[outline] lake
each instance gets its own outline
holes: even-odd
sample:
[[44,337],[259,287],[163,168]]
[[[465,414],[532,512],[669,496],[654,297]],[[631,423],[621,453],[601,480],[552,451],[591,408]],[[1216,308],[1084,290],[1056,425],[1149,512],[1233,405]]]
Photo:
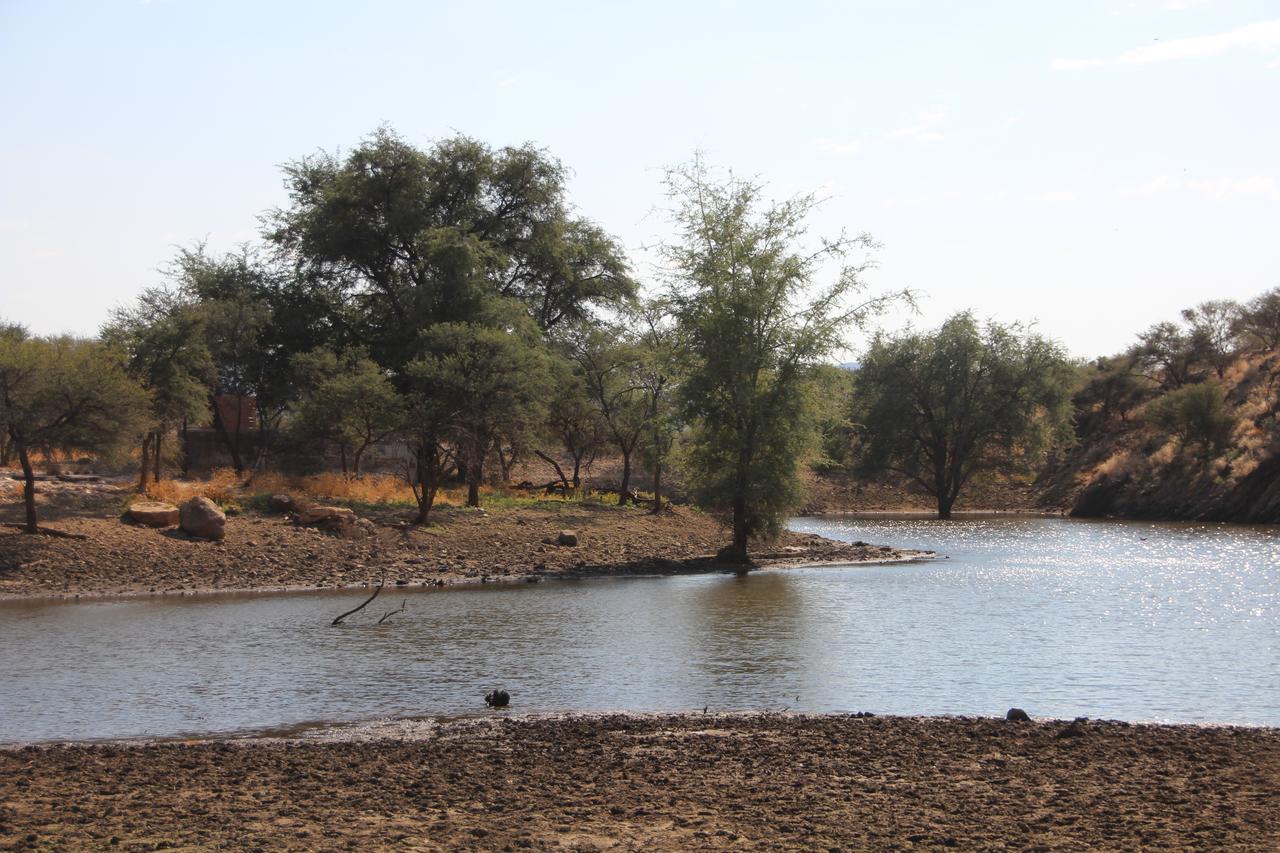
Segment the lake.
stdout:
[[[592,580],[406,591],[389,590],[347,625],[330,627],[331,618],[362,600],[360,591],[64,602],[1,602],[0,742],[246,733],[320,722],[486,713],[481,696],[494,686],[512,693],[511,712],[753,710],[1001,715],[1015,705],[1042,716],[1280,725],[1280,531],[1276,527],[1004,517],[932,519],[796,518],[791,528],[837,538],[935,550],[940,558],[925,563],[764,571],[750,574]],[[408,608],[379,626],[375,619],[404,602]]]

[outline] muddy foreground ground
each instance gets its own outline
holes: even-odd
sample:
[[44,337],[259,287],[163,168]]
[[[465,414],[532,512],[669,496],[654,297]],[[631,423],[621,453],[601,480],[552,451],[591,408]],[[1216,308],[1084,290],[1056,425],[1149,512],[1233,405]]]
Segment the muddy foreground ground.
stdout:
[[712,714],[501,719],[390,726],[372,739],[37,747],[0,751],[0,842],[7,847],[293,849],[605,849],[799,848],[804,849],[1016,848],[1021,849],[1277,849],[1280,845],[1280,730],[964,719]]

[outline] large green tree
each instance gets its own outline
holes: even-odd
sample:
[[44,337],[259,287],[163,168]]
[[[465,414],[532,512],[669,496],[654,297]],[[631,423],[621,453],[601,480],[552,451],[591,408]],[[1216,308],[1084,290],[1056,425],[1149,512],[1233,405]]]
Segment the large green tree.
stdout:
[[592,306],[615,304],[635,292],[620,247],[591,222],[571,216],[565,197],[565,168],[555,159],[533,146],[494,149],[463,135],[441,141],[424,151],[382,128],[344,157],[320,153],[289,164],[285,169],[292,203],[271,215],[268,237],[307,280],[328,282],[347,301],[350,330],[380,364],[399,374],[420,354],[420,331],[438,323],[475,322],[495,298],[516,299],[545,330],[587,316]]
[[539,339],[515,323],[505,328],[498,324],[446,323],[434,325],[423,334],[423,355],[407,368],[417,397],[411,409],[409,431],[416,436],[418,463],[412,480],[419,491],[419,521],[425,523],[436,493],[445,456],[451,452],[467,473],[468,506],[479,506],[484,462],[499,441],[521,430],[535,431],[546,421],[545,403],[549,373],[545,350]]
[[893,471],[913,481],[936,499],[938,518],[949,518],[958,495],[979,471],[1016,470],[1032,463],[1054,438],[1066,435],[1074,372],[1058,343],[1017,326],[978,322],[970,313],[959,313],[932,333],[912,332],[874,338],[858,370],[855,395],[856,417],[861,426],[862,458],[869,468]]
[[299,381],[298,399],[293,409],[292,427],[301,439],[315,439],[338,448],[343,475],[351,473],[358,479],[362,476],[362,466],[369,450],[401,427],[404,420],[404,404],[385,371],[359,351],[336,352],[323,348],[294,356],[294,371]]
[[[716,179],[700,160],[668,173],[667,184],[681,238],[663,252],[672,276],[671,299],[689,365],[680,393],[685,421],[692,424],[688,477],[698,499],[706,505],[731,511],[732,539],[724,558],[746,563],[750,536],[775,533],[800,496],[799,462],[814,445],[814,420],[806,386],[811,369],[841,345],[844,332],[893,300],[893,295],[867,296],[861,276],[867,264],[854,258],[874,246],[868,236],[814,242],[807,239],[805,221],[817,202],[811,195],[768,204],[758,183],[734,178]],[[827,284],[819,281],[827,270],[835,270]]]
[[145,491],[148,474],[157,482],[161,479],[164,439],[179,426],[188,422],[198,422],[208,414],[209,383],[213,373],[213,364],[204,336],[204,317],[197,304],[175,291],[163,287],[144,290],[133,306],[116,310],[102,331],[103,341],[125,355],[127,371],[150,393],[150,421],[142,439],[138,491]]
[[35,476],[31,458],[32,449],[92,452],[111,450],[133,440],[147,427],[149,403],[147,392],[125,372],[122,357],[99,342],[65,337],[51,338],[31,337],[18,327],[8,326],[0,330],[0,423],[11,439],[24,474],[25,532],[39,533],[35,494]]

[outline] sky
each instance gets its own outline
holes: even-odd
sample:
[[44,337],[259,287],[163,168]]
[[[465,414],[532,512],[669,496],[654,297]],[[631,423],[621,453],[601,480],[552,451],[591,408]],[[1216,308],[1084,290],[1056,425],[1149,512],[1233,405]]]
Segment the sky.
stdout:
[[160,270],[179,247],[202,240],[219,250],[257,239],[260,214],[287,202],[279,166],[318,150],[348,150],[381,124],[422,146],[460,131],[496,146],[534,142],[570,167],[572,204],[624,242],[642,280],[654,280],[644,247],[670,235],[661,182],[664,170],[702,152],[711,163],[760,180],[774,198],[815,191],[826,200],[811,219],[814,235],[869,232],[881,244],[866,282],[873,292],[908,287],[920,293],[919,309],[884,317],[886,327],[931,327],[964,308],[998,321],[1032,323],[1082,358],[1119,351],[1141,330],[1207,298],[1247,298],[1280,285],[1280,0],[1166,0],[790,2],[306,2],[159,0],[0,0],[0,316],[39,333],[95,334],[110,310],[162,281]]

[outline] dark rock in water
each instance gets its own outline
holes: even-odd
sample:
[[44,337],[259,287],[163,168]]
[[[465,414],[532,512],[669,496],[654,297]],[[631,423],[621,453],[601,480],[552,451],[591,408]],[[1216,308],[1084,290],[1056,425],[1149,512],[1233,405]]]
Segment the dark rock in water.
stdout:
[[490,707],[498,708],[505,707],[509,704],[510,698],[508,692],[504,690],[494,690],[485,695],[485,702]]
[[1031,719],[1027,713],[1022,709],[1014,707],[1008,710],[1005,718],[1007,721],[1022,722],[1030,722]]
[[859,711],[851,715],[852,717],[861,719],[866,718],[872,718],[876,716],[874,713],[870,712],[863,711]]

